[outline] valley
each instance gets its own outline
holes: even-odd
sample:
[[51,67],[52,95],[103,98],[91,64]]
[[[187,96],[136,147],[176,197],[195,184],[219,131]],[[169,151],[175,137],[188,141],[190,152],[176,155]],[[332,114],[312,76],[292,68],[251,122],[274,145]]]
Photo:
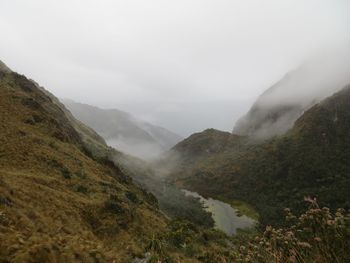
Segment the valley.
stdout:
[[[122,154],[107,146],[102,138],[90,128],[74,118],[54,96],[32,81],[2,66],[0,70],[0,115],[1,119],[0,140],[0,262],[130,262],[137,258],[145,258],[147,253],[152,253],[152,260],[172,258],[186,262],[199,262],[194,255],[186,253],[181,246],[185,241],[177,240],[176,231],[196,231],[192,244],[196,246],[196,256],[210,250],[214,255],[230,248],[216,245],[226,238],[222,234],[209,239],[204,246],[200,236],[207,232],[206,228],[185,223],[178,224],[167,216],[159,209],[157,200],[154,195],[142,188],[125,172],[124,168],[114,163],[113,158]],[[167,249],[160,250],[153,245],[162,242]],[[181,239],[185,233],[180,232]],[[199,212],[201,207],[198,202]]]
[[96,1],[72,0],[0,0],[0,263],[350,263],[350,0],[237,0],[229,1],[201,0],[153,1],[141,0]]
[[[347,212],[350,207],[350,160],[350,85],[301,111],[290,121],[290,128],[283,133],[263,138],[260,133],[261,125],[252,125],[246,134],[237,134],[211,129],[196,133],[174,145],[181,138],[162,128],[135,121],[128,115],[114,110],[109,111],[71,102],[68,109],[52,94],[35,82],[13,72],[1,62],[0,74],[1,110],[0,165],[0,262],[150,262],[254,262],[282,262],[291,257],[290,253],[302,253],[300,262],[346,262],[348,257],[350,217]],[[126,135],[140,148],[147,139],[159,148],[155,152],[147,146],[145,159],[123,151],[122,143],[105,143]],[[265,116],[258,120],[268,123],[276,119],[276,108],[266,109]],[[246,118],[254,118],[256,104]],[[285,212],[288,220],[294,220],[294,226],[284,219]],[[278,240],[290,245],[285,248]]]
[[239,213],[239,210],[236,209],[229,204],[225,203],[221,201],[210,198],[207,199],[201,196],[197,193],[186,190],[183,190],[186,196],[191,196],[199,199],[203,205],[205,210],[211,213],[215,224],[214,224],[216,228],[231,236],[236,234],[238,230],[245,230],[254,229],[256,223],[253,219]]

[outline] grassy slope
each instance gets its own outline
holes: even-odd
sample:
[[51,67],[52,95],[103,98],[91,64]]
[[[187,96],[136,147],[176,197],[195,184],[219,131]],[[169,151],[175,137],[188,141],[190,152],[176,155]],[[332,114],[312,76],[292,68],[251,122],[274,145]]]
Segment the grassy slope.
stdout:
[[211,229],[207,230],[189,223],[178,221],[172,222],[157,209],[157,201],[153,196],[134,184],[126,173],[138,173],[138,168],[134,171],[120,170],[112,161],[111,156],[129,159],[116,151],[106,146],[103,140],[94,131],[75,120],[56,98],[33,82],[18,74],[0,70],[0,262],[129,262],[136,257],[142,258],[147,250],[152,253],[152,262],[157,262],[158,258],[172,262],[170,258],[186,262],[206,261],[209,255],[230,254],[226,236]]
[[98,162],[87,155],[84,145],[79,135],[66,118],[61,109],[24,77],[13,73],[0,73],[0,206],[1,212],[0,229],[0,257],[2,261],[21,262],[76,262],[93,262],[98,259],[103,260],[114,259],[118,262],[127,262],[128,257],[142,254],[148,237],[165,229],[166,220],[157,210],[144,191],[137,187],[116,167],[110,163]]
[[[167,259],[163,262],[178,262],[168,258],[178,259],[182,262],[235,262],[237,258],[247,261],[246,252],[242,251],[243,247],[248,247],[251,241],[227,242],[227,238],[223,234],[213,230],[204,230],[190,223],[179,221],[170,222],[157,210],[154,198],[132,183],[130,179],[111,162],[106,159],[109,150],[93,131],[79,124],[51,97],[26,78],[15,73],[0,71],[0,262],[130,262],[132,257],[143,255],[145,251],[153,252],[152,262],[157,262],[158,258]],[[264,160],[264,152],[286,139],[281,138],[259,148],[245,143],[243,138],[217,133],[221,141],[214,148],[200,147],[197,153],[202,160],[210,158],[213,172],[222,164],[222,160],[228,160],[224,167],[224,171],[232,171],[232,160],[246,160],[246,163],[233,164],[237,173],[246,169],[245,164],[255,162],[258,155]],[[321,139],[328,146],[337,145],[336,149],[346,163],[348,152],[343,140],[349,138],[346,130],[349,111],[338,110],[337,121],[339,126],[335,129],[323,118],[316,118],[314,124],[322,128]],[[307,119],[298,124],[294,134],[298,140],[304,136],[308,143],[308,135],[319,142],[313,133],[302,133],[307,129],[314,130],[307,124],[311,122]],[[343,100],[331,101],[326,105],[329,113],[316,109],[334,121],[334,106],[339,105],[346,108],[349,97],[342,96]],[[213,174],[209,179],[213,183],[220,182],[221,174]],[[346,250],[344,239],[340,238],[334,246]],[[217,139],[214,131],[208,131],[210,141]],[[229,189],[232,180],[225,181],[222,189]],[[248,262],[275,262],[272,258],[261,261],[248,260]],[[335,238],[334,232],[340,233],[337,228],[328,236]],[[246,152],[251,153],[252,157],[247,159]],[[233,152],[227,150],[233,147],[237,150]],[[290,248],[286,247],[285,253],[289,254]],[[319,255],[319,250],[314,250],[314,255]],[[236,180],[236,182],[248,183],[252,182]],[[285,248],[281,246],[273,248],[280,250]],[[332,141],[334,134],[339,140]],[[276,153],[271,159],[281,156]],[[247,151],[252,148],[259,152]],[[340,225],[342,231],[348,229]],[[261,168],[270,166],[265,163]],[[310,240],[315,243],[313,235]],[[204,144],[201,138],[198,143]],[[255,253],[253,249],[247,253]],[[307,115],[313,119],[313,114]],[[344,224],[337,219],[338,224]],[[97,148],[94,141],[98,141]],[[264,193],[263,186],[260,193]],[[311,256],[311,262],[315,262]]]

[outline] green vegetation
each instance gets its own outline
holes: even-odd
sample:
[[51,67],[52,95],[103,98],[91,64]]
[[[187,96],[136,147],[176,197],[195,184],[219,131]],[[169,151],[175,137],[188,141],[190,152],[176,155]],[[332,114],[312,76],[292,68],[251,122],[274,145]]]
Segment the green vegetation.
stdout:
[[347,212],[343,209],[337,209],[336,213],[332,213],[327,207],[320,208],[316,201],[308,198],[309,205],[309,209],[304,213],[298,217],[293,214],[290,209],[285,209],[286,212],[287,226],[282,228],[267,227],[263,233],[252,238],[250,237],[237,238],[235,243],[239,248],[237,252],[237,262],[254,262],[265,263],[276,262],[280,263],[285,262],[316,262],[320,263],[337,262],[348,262],[350,255],[350,211]]
[[232,206],[233,207],[238,210],[238,215],[244,215],[257,221],[259,220],[259,215],[257,211],[250,205],[245,202],[237,200],[232,200],[230,203]]
[[187,256],[192,258],[192,262],[214,262],[223,263],[233,258],[234,253],[232,245],[227,236],[223,233],[214,229],[204,229],[187,221],[181,220],[173,220],[169,225],[169,229],[167,232],[157,236],[152,239],[147,247],[147,251],[152,253],[152,262],[158,262],[159,259],[162,262],[179,262],[180,258],[169,256],[168,252],[170,251],[177,250]]
[[212,217],[211,213],[205,211],[203,207],[198,198],[187,196],[181,191],[177,188],[173,186],[166,186],[162,193],[158,193],[156,192],[154,193],[158,199],[160,208],[163,211],[172,218],[176,219],[180,219],[189,221],[195,224],[210,228],[214,226],[214,221]]
[[[108,147],[96,133],[74,119],[54,97],[23,76],[0,69],[0,262],[131,262],[137,258],[149,258],[150,262],[216,262],[220,263],[235,262],[270,263],[348,262],[350,255],[350,227],[349,196],[350,94],[350,87],[311,109],[302,116],[288,134],[266,142],[252,143],[246,138],[210,130],[196,135],[177,148],[185,151],[185,160],[179,162],[177,182],[206,196],[212,196],[232,204],[244,214],[256,217],[258,211],[261,228],[254,231],[241,230],[234,238],[210,227],[213,223],[209,213],[205,212],[197,199],[188,197],[163,177],[154,178],[156,174],[152,167],[139,160],[128,157]],[[305,213],[300,200],[306,195],[317,196],[320,201],[320,207],[313,198],[308,198],[309,208]],[[284,221],[280,212],[283,207],[291,207],[286,211],[288,221]],[[151,194],[132,181],[131,175],[138,184],[148,187]],[[193,138],[196,146],[191,150]],[[301,215],[296,217],[291,211]],[[165,216],[159,207],[170,217]]]
[[[175,237],[171,235],[171,221],[158,208],[158,202],[154,195],[134,184],[128,175],[139,170],[126,171],[124,167],[117,165],[113,158],[120,153],[108,147],[97,134],[74,119],[56,98],[25,77],[12,72],[8,73],[0,70],[0,248],[0,262],[130,262],[135,258],[144,258],[150,238],[163,235],[170,236],[164,240],[168,258],[178,258],[181,262],[197,262],[196,253],[189,248],[185,250],[175,245]],[[180,190],[170,189],[168,193],[173,196],[173,201],[179,202],[173,212],[176,218],[187,218],[209,227],[212,221],[210,215],[201,209],[200,203],[196,200],[184,197]],[[195,246],[201,251],[217,251],[203,243],[199,243]],[[162,187],[157,180],[154,188],[161,194]],[[207,228],[197,226],[197,236]],[[167,206],[163,202],[170,199],[165,194],[161,205]],[[141,177],[148,174],[142,172],[137,175]],[[142,170],[147,170],[147,165]],[[185,205],[181,207],[183,201]]]
[[[120,259],[124,262],[129,262],[138,255],[143,252],[147,238],[166,230],[168,220],[158,209],[154,197],[136,185],[116,166],[108,160],[108,147],[90,130],[82,126],[67,113],[52,95],[49,96],[33,82],[18,74],[0,70],[0,241],[0,262],[112,262]],[[84,141],[90,140],[89,145]]]
[[[169,231],[151,239],[145,250],[151,253],[153,262],[177,262],[178,258],[170,256],[168,252],[176,249],[200,262],[216,262],[220,263],[231,262],[270,263],[274,262],[279,263],[311,263],[316,262],[321,263],[336,262],[343,263],[347,262],[350,257],[350,211],[347,212],[343,209],[338,209],[334,214],[327,208],[320,208],[314,199],[305,199],[309,204],[308,209],[299,216],[295,216],[290,209],[285,209],[286,215],[286,226],[281,228],[275,228],[268,226],[265,230],[260,232],[254,231],[240,231],[239,235],[229,238],[219,231],[215,230],[202,229],[195,225],[185,221],[173,220],[169,226]],[[205,248],[203,251],[203,244]]]
[[154,166],[134,157],[125,155],[113,151],[110,153],[114,162],[128,175],[132,178],[144,188],[151,192],[158,200],[159,208],[168,216],[173,219],[187,220],[195,224],[207,227],[214,227],[214,222],[210,213],[204,210],[202,205],[199,199],[185,195],[180,189],[165,179],[157,170]]
[[[307,111],[298,119],[293,128],[286,134],[267,141],[251,141],[247,138],[234,136],[227,141],[235,140],[236,144],[228,144],[217,152],[208,153],[212,139],[221,138],[222,132],[205,131],[176,146],[174,149],[178,157],[178,168],[174,170],[171,176],[188,189],[198,192],[204,196],[210,196],[227,200],[241,200],[253,206],[260,215],[259,220],[263,226],[284,224],[282,215],[283,207],[290,207],[299,213],[306,207],[298,201],[305,196],[317,197],[323,203],[319,204],[334,209],[338,207],[350,208],[350,165],[349,161],[350,129],[350,86]],[[194,157],[191,149],[196,149]],[[202,143],[208,142],[209,146]]]
[[87,190],[89,189],[84,186],[79,184],[78,185],[74,185],[73,188],[74,191],[84,194],[88,194],[89,191]]

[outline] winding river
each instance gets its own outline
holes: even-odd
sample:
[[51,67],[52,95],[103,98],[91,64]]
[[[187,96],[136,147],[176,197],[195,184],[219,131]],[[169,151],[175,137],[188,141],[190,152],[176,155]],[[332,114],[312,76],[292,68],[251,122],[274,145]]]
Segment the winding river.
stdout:
[[187,196],[191,196],[197,198],[199,198],[205,209],[207,211],[212,213],[212,216],[215,223],[215,227],[226,233],[228,235],[233,235],[237,233],[237,229],[242,229],[255,227],[256,221],[244,215],[238,217],[237,210],[230,205],[224,202],[210,198],[206,199],[197,193],[186,190],[182,190]]

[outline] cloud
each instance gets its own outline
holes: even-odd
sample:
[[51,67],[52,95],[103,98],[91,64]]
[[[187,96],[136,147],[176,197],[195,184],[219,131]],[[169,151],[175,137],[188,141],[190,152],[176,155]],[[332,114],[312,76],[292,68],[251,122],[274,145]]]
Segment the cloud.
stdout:
[[[60,1],[38,0],[2,0],[0,8],[0,30],[1,34],[0,51],[1,59],[14,69],[36,80],[58,96],[103,106],[123,107],[133,113],[139,112],[140,104],[154,105],[160,108],[167,104],[183,108],[182,126],[189,125],[182,133],[199,130],[204,122],[207,127],[225,128],[233,125],[234,119],[227,119],[226,123],[212,123],[204,115],[221,115],[223,110],[207,107],[196,122],[191,117],[198,112],[192,105],[207,103],[218,104],[222,101],[240,101],[245,108],[264,90],[292,68],[296,67],[304,57],[321,47],[345,42],[349,31],[349,2],[340,0],[263,0],[181,0],[175,1],[153,0],[64,0]],[[169,115],[153,112],[142,112],[146,115],[155,114],[154,119],[160,124],[168,123]],[[226,114],[236,116],[236,112]]]

